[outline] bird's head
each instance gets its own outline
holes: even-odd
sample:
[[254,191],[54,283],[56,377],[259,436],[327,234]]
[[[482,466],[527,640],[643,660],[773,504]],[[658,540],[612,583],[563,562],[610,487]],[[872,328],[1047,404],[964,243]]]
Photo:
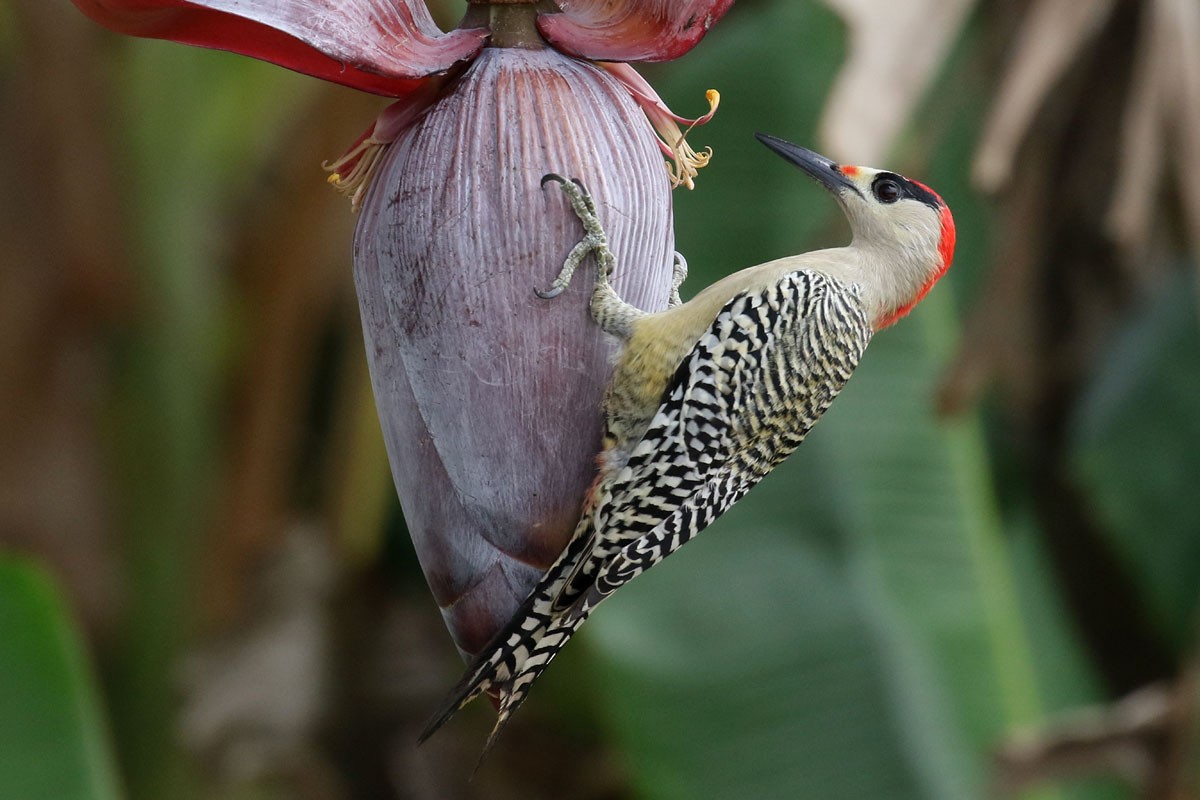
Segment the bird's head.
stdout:
[[952,260],[955,243],[955,228],[951,212],[941,197],[925,185],[889,171],[838,164],[820,154],[778,138],[759,133],[755,136],[766,146],[801,169],[833,194],[837,198],[849,220],[854,238],[851,246],[861,258],[859,282],[877,303],[875,329],[886,327],[909,312],[947,271]]

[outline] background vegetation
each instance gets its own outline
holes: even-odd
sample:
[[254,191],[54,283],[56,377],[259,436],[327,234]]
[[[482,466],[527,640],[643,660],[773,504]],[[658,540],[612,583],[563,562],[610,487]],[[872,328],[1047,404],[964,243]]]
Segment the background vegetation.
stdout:
[[[841,152],[858,149],[937,188],[955,211],[960,241],[953,272],[907,321],[878,338],[851,385],[799,453],[706,535],[618,595],[585,629],[470,784],[466,779],[492,715],[477,707],[418,751],[414,733],[460,668],[414,559],[392,491],[365,372],[349,265],[353,219],[344,201],[322,187],[317,165],[355,138],[382,102],[229,55],[105,35],[63,0],[18,0],[0,7],[0,174],[6,187],[0,231],[0,796],[19,798],[900,798],[1051,797],[1088,799],[1197,797],[1196,611],[1200,584],[1200,332],[1196,287],[1200,194],[1200,66],[1200,11],[1169,0],[928,2],[924,24],[881,30],[870,3],[742,0],[689,57],[646,71],[676,110],[693,111],[706,87],[722,90],[721,113],[693,137],[717,151],[693,193],[676,192],[677,239],[693,270],[684,294],[749,263],[845,239],[845,228],[829,198],[752,141],[756,129]],[[873,96],[839,70],[876,56]]]

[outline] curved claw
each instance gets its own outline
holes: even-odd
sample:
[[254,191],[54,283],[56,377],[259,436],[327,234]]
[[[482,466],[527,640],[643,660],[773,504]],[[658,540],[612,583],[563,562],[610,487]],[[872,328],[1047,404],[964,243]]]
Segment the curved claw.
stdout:
[[546,290],[542,290],[535,287],[534,292],[539,298],[547,300],[558,297],[566,288],[558,285]]
[[562,184],[566,184],[567,179],[560,175],[555,173],[547,173],[540,179],[540,185],[543,189],[546,185],[546,184],[552,181]]

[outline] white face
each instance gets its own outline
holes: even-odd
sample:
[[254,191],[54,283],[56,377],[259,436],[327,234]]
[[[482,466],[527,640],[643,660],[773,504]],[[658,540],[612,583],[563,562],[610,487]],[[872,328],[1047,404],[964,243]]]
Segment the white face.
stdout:
[[883,247],[896,247],[928,255],[927,268],[931,273],[940,266],[944,205],[938,196],[923,186],[891,172],[868,168],[844,166],[837,169],[847,180],[847,185],[836,192],[851,223],[856,239],[877,243]]
[[923,185],[888,171],[860,167],[834,166],[835,171],[845,180],[833,189],[849,219],[854,236],[853,246],[866,251],[865,265],[872,270],[880,311],[880,325],[884,327],[906,313],[946,271],[953,254],[955,235],[953,220],[940,197]]

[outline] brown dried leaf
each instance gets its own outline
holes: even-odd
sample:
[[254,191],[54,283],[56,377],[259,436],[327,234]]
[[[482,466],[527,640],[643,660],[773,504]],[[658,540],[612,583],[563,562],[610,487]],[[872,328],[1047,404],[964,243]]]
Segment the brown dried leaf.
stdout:
[[865,164],[881,162],[924,94],[966,20],[976,0],[913,0],[903,3],[879,3],[872,0],[825,0],[828,6],[843,17],[850,31],[850,52],[830,94],[820,125],[821,146],[835,159]]
[[1186,231],[1194,251],[1200,254],[1200,6],[1190,0],[1155,0],[1146,5],[1130,102],[1125,114],[1124,131],[1117,183],[1107,221],[1108,229],[1131,262],[1140,262],[1155,236],[1162,182],[1174,176],[1183,204]]
[[1082,708],[1062,715],[1041,728],[1016,733],[1003,742],[995,755],[990,794],[999,798],[1010,797],[1036,785],[1100,775],[1117,775],[1136,788],[1141,800],[1194,800],[1200,787],[1200,689],[1200,662],[1194,656],[1173,682],[1149,685],[1109,705]]
[[1029,410],[1036,401],[1039,371],[1035,362],[1037,331],[1036,309],[1040,263],[1052,233],[1051,195],[1047,190],[1049,166],[1058,155],[1052,138],[1040,136],[1022,157],[1030,168],[1017,175],[997,210],[997,238],[992,262],[997,266],[990,270],[975,310],[967,317],[959,351],[948,367],[937,392],[938,413],[948,416],[965,413],[994,382],[1002,386],[1008,407]]
[[[203,624],[218,630],[245,614],[245,581],[265,554],[277,547],[295,510],[293,481],[304,452],[308,406],[307,392],[318,369],[321,337],[341,306],[351,304],[345,244],[352,234],[353,220],[334,193],[321,190],[316,164],[347,137],[347,120],[367,118],[378,111],[379,99],[334,86],[322,86],[300,107],[290,125],[282,130],[270,162],[261,166],[260,196],[250,198],[245,207],[254,211],[240,215],[231,264],[247,307],[256,311],[246,324],[244,359],[235,365],[232,401],[236,409],[215,521],[205,548]],[[268,195],[291,197],[287,204],[271,200]]]
[[65,586],[75,611],[92,635],[110,632],[121,591],[108,496],[111,478],[103,433],[112,357],[104,345],[136,303],[136,280],[129,268],[128,238],[114,163],[112,75],[103,69],[81,70],[79,65],[102,63],[99,31],[66,4],[22,0],[5,6],[0,27],[13,43],[0,75],[0,146],[9,156],[0,163],[0,181],[10,189],[0,203],[0,435],[0,547],[27,552],[46,562]]
[[1148,785],[1159,768],[1161,759],[1161,740],[1170,729],[1174,715],[1175,691],[1170,685],[1155,685],[1144,688],[1109,706],[1081,709],[1061,718],[1042,730],[1024,732],[1011,737],[997,753],[994,791],[1001,797],[1010,796],[1026,787],[1066,778],[1103,774],[1118,774],[1137,787]]
[[337,582],[337,565],[323,529],[313,524],[294,524],[253,583],[253,616],[237,629],[210,641],[189,654],[179,670],[184,697],[178,725],[183,743],[195,754],[207,757],[223,780],[238,782],[287,773],[313,756],[318,725],[328,703],[327,674],[333,643],[328,610]]
[[1114,0],[1038,0],[1031,11],[1027,13],[1006,75],[988,117],[973,168],[973,179],[983,191],[996,192],[1009,182],[1017,151],[1047,96],[1086,44],[1099,30],[1113,9]]
[[1148,238],[1164,167],[1164,123],[1167,99],[1165,95],[1167,68],[1158,3],[1150,3],[1143,9],[1144,19],[1139,38],[1129,101],[1124,114],[1121,152],[1118,157],[1118,173],[1106,225],[1115,241],[1128,253],[1142,250]]
[[1172,44],[1168,53],[1168,86],[1174,90],[1172,127],[1174,150],[1178,158],[1178,177],[1192,248],[1200,260],[1200,5],[1193,0],[1159,0],[1159,4],[1169,13]]

